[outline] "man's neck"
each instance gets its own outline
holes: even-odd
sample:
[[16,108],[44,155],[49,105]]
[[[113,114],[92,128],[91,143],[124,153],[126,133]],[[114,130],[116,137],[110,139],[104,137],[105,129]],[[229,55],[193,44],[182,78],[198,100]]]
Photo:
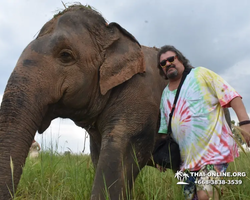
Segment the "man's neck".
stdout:
[[171,80],[169,80],[169,84],[168,87],[170,91],[176,90],[178,87],[180,83],[181,79],[180,77],[179,79]]

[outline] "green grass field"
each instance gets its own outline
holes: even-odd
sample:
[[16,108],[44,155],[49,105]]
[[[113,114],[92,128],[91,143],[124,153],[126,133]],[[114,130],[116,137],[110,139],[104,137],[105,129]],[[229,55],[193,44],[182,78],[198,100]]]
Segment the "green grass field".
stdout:
[[[15,195],[15,200],[23,199],[32,200],[40,199],[53,200],[84,200],[90,199],[91,190],[94,177],[94,169],[91,162],[90,156],[86,155],[60,155],[55,152],[41,152],[38,158],[32,160],[29,158],[27,159],[19,185]],[[178,180],[174,178],[174,174],[170,169],[163,173],[152,167],[145,167],[141,172],[136,180],[132,193],[133,198],[128,198],[135,200],[164,200],[169,199],[180,200],[184,199],[181,186],[177,184]],[[250,173],[250,161],[249,154],[247,155],[241,152],[241,156],[233,163],[230,163],[228,171],[233,172],[246,172],[247,176],[245,177],[236,177],[232,179],[239,179],[243,181],[243,185],[223,185],[223,195],[221,199],[228,200],[236,200],[240,199],[245,200],[250,200],[250,181],[249,177]]]

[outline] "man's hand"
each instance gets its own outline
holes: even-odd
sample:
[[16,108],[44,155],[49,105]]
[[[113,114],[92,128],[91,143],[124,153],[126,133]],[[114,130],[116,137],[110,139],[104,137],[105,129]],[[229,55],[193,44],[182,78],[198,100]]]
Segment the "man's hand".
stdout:
[[249,148],[250,144],[250,124],[248,124],[240,126],[241,133],[245,139],[248,146]]

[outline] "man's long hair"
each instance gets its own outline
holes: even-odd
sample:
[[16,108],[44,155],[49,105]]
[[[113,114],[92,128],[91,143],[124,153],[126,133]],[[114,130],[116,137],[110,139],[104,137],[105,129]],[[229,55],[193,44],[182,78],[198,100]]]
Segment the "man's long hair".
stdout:
[[173,46],[169,45],[164,45],[166,46],[162,46],[158,52],[157,57],[157,65],[159,69],[160,73],[160,75],[161,75],[166,79],[168,79],[161,66],[160,65],[160,57],[162,54],[167,52],[168,51],[174,52],[176,55],[179,61],[183,64],[185,68],[193,68],[193,67],[190,63],[188,59],[178,50]]

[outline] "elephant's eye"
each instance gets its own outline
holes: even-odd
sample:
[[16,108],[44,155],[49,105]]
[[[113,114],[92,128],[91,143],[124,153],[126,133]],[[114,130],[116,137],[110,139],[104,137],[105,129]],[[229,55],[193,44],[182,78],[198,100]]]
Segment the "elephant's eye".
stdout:
[[70,64],[74,64],[72,63],[76,62],[76,60],[74,56],[73,57],[73,53],[72,51],[68,49],[66,49],[62,50],[59,54],[59,58],[58,58],[61,63],[69,65]]

